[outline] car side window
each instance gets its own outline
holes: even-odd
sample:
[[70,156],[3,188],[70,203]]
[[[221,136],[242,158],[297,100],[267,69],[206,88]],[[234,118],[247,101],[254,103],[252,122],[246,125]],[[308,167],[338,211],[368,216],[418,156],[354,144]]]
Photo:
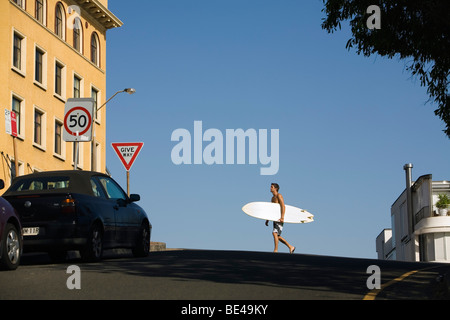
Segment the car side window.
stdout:
[[121,199],[126,200],[127,198],[126,194],[124,192],[112,179],[105,177],[98,177],[98,181],[99,180],[109,199]]
[[90,180],[93,193],[95,197],[106,198],[106,197],[103,193],[100,186],[97,181],[92,178]]

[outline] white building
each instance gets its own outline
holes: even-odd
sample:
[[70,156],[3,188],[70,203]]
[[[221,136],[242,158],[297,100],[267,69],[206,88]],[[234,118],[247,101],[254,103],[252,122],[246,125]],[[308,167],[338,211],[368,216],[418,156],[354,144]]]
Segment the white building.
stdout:
[[432,174],[419,177],[413,184],[411,180],[411,173],[412,165],[407,163],[404,167],[406,174],[406,188],[397,199],[391,207],[391,220],[392,228],[383,230],[378,236],[376,240],[376,250],[378,254],[378,259],[389,260],[412,261],[445,262],[450,262],[450,214],[441,215],[435,205],[438,200],[438,194],[446,194],[450,196],[450,182],[446,181],[432,181]]

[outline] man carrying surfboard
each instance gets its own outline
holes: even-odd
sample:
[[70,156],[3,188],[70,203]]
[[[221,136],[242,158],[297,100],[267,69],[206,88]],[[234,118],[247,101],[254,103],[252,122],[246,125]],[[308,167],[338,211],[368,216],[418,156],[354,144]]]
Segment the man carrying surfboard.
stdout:
[[[270,190],[273,195],[271,202],[274,203],[278,203],[280,206],[281,214],[281,218],[277,221],[273,221],[273,232],[272,232],[274,239],[274,252],[278,252],[278,246],[279,240],[288,247],[290,251],[290,253],[294,253],[296,247],[290,245],[281,235],[283,229],[285,212],[286,208],[284,202],[283,196],[279,192],[279,185],[276,183],[272,183],[270,189]],[[266,220],[265,225],[268,226],[269,220]]]

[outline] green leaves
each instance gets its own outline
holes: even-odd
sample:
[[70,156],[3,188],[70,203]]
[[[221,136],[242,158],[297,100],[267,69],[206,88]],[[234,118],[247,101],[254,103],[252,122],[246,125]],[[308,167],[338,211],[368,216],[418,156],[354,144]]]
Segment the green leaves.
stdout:
[[[322,23],[322,28],[328,32],[333,33],[341,28],[341,23],[348,20],[353,35],[346,43],[347,50],[356,49],[356,53],[368,56],[376,54],[390,58],[396,56],[406,61],[408,71],[419,78],[422,86],[426,86],[430,99],[438,105],[435,114],[441,118],[446,125],[445,134],[450,138],[450,97],[449,93],[450,77],[450,0],[388,0],[384,1],[368,0],[324,0],[324,6],[323,11],[326,15]],[[381,29],[370,30],[365,24],[371,15],[366,12],[370,4],[379,6],[381,13]]]

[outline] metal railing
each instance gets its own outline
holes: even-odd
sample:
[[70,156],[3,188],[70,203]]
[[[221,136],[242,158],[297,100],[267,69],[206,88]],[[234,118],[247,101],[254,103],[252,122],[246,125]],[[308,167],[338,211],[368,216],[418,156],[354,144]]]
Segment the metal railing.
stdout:
[[421,220],[425,218],[432,217],[433,215],[432,211],[431,211],[429,206],[426,206],[422,208],[415,214],[414,221],[414,225],[415,225]]

